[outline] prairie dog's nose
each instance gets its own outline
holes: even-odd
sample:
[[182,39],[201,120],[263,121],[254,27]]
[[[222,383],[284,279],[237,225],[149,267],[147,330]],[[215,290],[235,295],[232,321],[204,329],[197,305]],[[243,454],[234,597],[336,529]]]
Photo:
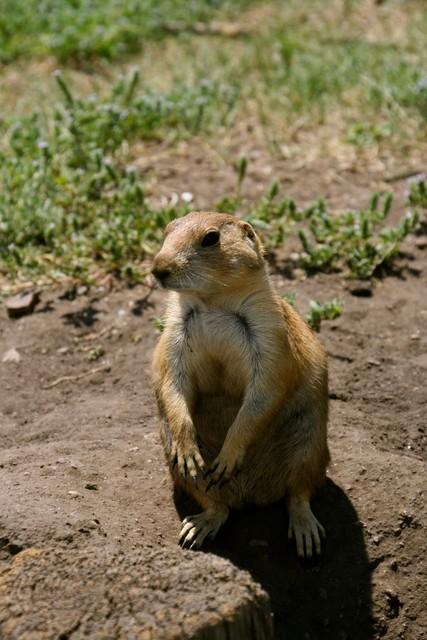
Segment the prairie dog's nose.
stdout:
[[170,262],[163,254],[159,253],[154,259],[151,271],[154,276],[162,286],[167,278],[171,273]]
[[152,273],[159,282],[159,283],[163,285],[165,281],[170,274],[171,273],[170,269],[155,267],[153,267],[152,272]]

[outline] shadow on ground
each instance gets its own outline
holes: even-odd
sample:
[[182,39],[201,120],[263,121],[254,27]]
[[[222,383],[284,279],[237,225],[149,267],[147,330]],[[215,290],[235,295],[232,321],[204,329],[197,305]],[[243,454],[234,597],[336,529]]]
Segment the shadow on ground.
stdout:
[[[237,566],[250,572],[269,594],[274,615],[275,638],[283,640],[368,640],[375,635],[372,618],[371,573],[374,568],[370,566],[363,539],[362,526],[355,510],[345,493],[329,479],[313,501],[313,510],[325,527],[327,534],[327,539],[320,559],[306,564],[298,561],[293,542],[287,541],[287,527],[288,521],[285,504],[281,502],[266,508],[233,512],[214,542],[206,546],[205,550],[229,559]],[[201,510],[183,496],[178,494],[175,503],[181,517]]]
[[88,328],[92,327],[95,323],[99,321],[98,315],[101,312],[90,304],[77,311],[63,314],[62,316],[64,319],[64,324],[73,326],[78,329],[84,328]]

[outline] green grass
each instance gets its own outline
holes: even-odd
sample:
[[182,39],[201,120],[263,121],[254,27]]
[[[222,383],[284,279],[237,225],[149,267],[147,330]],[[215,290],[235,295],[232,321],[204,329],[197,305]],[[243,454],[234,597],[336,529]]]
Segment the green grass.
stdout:
[[209,20],[218,16],[219,9],[224,15],[235,14],[249,4],[248,0],[140,0],[0,0],[0,62],[9,62],[19,56],[38,55],[55,55],[59,61],[77,60],[81,62],[96,56],[113,59],[139,50],[146,40],[160,38],[168,33],[167,24],[181,22],[184,30],[195,22]]
[[[157,248],[163,225],[170,219],[187,211],[186,205],[160,208],[146,197],[142,177],[131,167],[132,145],[147,139],[173,144],[179,138],[208,137],[212,149],[233,142],[236,131],[240,136],[248,117],[274,154],[285,141],[294,157],[300,153],[294,131],[309,131],[319,154],[325,141],[351,148],[364,160],[366,153],[377,159],[398,152],[404,164],[413,147],[422,147],[427,126],[427,10],[420,4],[405,5],[403,28],[395,29],[403,14],[398,2],[372,9],[366,33],[360,26],[359,3],[317,0],[257,3],[250,0],[168,0],[164,2],[125,0],[16,1],[0,0],[0,61],[8,62],[21,55],[20,70],[26,57],[53,55],[65,64],[90,62],[92,74],[97,58],[116,59],[145,48],[132,59],[140,71],[121,78],[123,68],[105,64],[97,76],[103,89],[90,95],[91,76],[80,71],[65,73],[83,79],[81,92],[69,87],[61,73],[56,75],[57,91],[52,98],[52,80],[41,80],[47,97],[23,115],[15,115],[14,91],[5,92],[0,121],[0,269],[11,278],[61,277],[68,274],[86,279],[99,268],[133,280],[141,277],[141,261]],[[301,209],[292,199],[280,197],[280,185],[274,181],[263,197],[250,201],[244,212],[260,234],[268,251],[276,249],[295,236],[301,244],[300,265],[308,271],[336,271],[368,279],[396,258],[401,241],[417,227],[417,209],[426,207],[425,183],[414,184],[409,195],[410,212],[396,226],[386,226],[390,201],[374,199],[366,208],[338,214],[328,212],[321,200]],[[261,12],[249,24],[250,35],[233,37],[195,35],[190,28],[197,21],[231,19],[245,28],[248,8]],[[247,158],[243,157],[235,163],[236,187],[232,194],[218,194],[218,210],[242,212],[242,193],[247,171]],[[170,22],[179,23],[178,33],[164,38]]]
[[157,95],[149,91],[138,92],[138,77],[134,73],[127,81],[123,80],[113,87],[110,95],[101,100],[93,96],[83,100],[75,97],[61,75],[55,76],[64,98],[54,108],[52,120],[47,121],[40,113],[3,123],[2,127],[5,140],[0,148],[0,259],[12,276],[50,272],[54,278],[66,273],[86,277],[94,263],[99,262],[108,270],[133,278],[137,275],[133,263],[148,255],[158,242],[163,226],[172,218],[185,212],[185,206],[154,210],[144,195],[144,187],[135,170],[123,161],[123,148],[127,142],[160,137],[167,132],[173,136],[192,135],[214,121],[217,125],[226,118],[234,99],[232,90],[204,81],[190,88],[182,87],[164,95]]

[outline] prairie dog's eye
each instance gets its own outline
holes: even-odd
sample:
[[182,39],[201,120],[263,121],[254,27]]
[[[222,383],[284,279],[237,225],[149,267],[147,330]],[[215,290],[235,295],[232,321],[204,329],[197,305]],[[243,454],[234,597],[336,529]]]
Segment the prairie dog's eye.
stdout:
[[204,247],[208,247],[213,246],[218,243],[220,236],[220,235],[219,231],[213,230],[206,232],[201,242],[201,246]]

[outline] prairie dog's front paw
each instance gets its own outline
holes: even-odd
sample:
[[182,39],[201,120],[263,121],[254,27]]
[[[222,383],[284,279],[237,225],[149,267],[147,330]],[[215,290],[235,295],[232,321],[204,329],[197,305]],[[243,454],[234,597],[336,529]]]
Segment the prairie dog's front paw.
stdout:
[[182,442],[173,442],[171,450],[171,459],[172,467],[177,467],[179,475],[186,480],[188,476],[195,482],[199,473],[205,471],[205,463],[195,442],[189,438]]
[[207,491],[216,484],[220,483],[220,487],[231,479],[233,475],[236,475],[240,470],[243,461],[244,451],[240,449],[225,448],[223,447],[216,459],[213,462],[207,471],[206,475],[209,481],[206,489]]

